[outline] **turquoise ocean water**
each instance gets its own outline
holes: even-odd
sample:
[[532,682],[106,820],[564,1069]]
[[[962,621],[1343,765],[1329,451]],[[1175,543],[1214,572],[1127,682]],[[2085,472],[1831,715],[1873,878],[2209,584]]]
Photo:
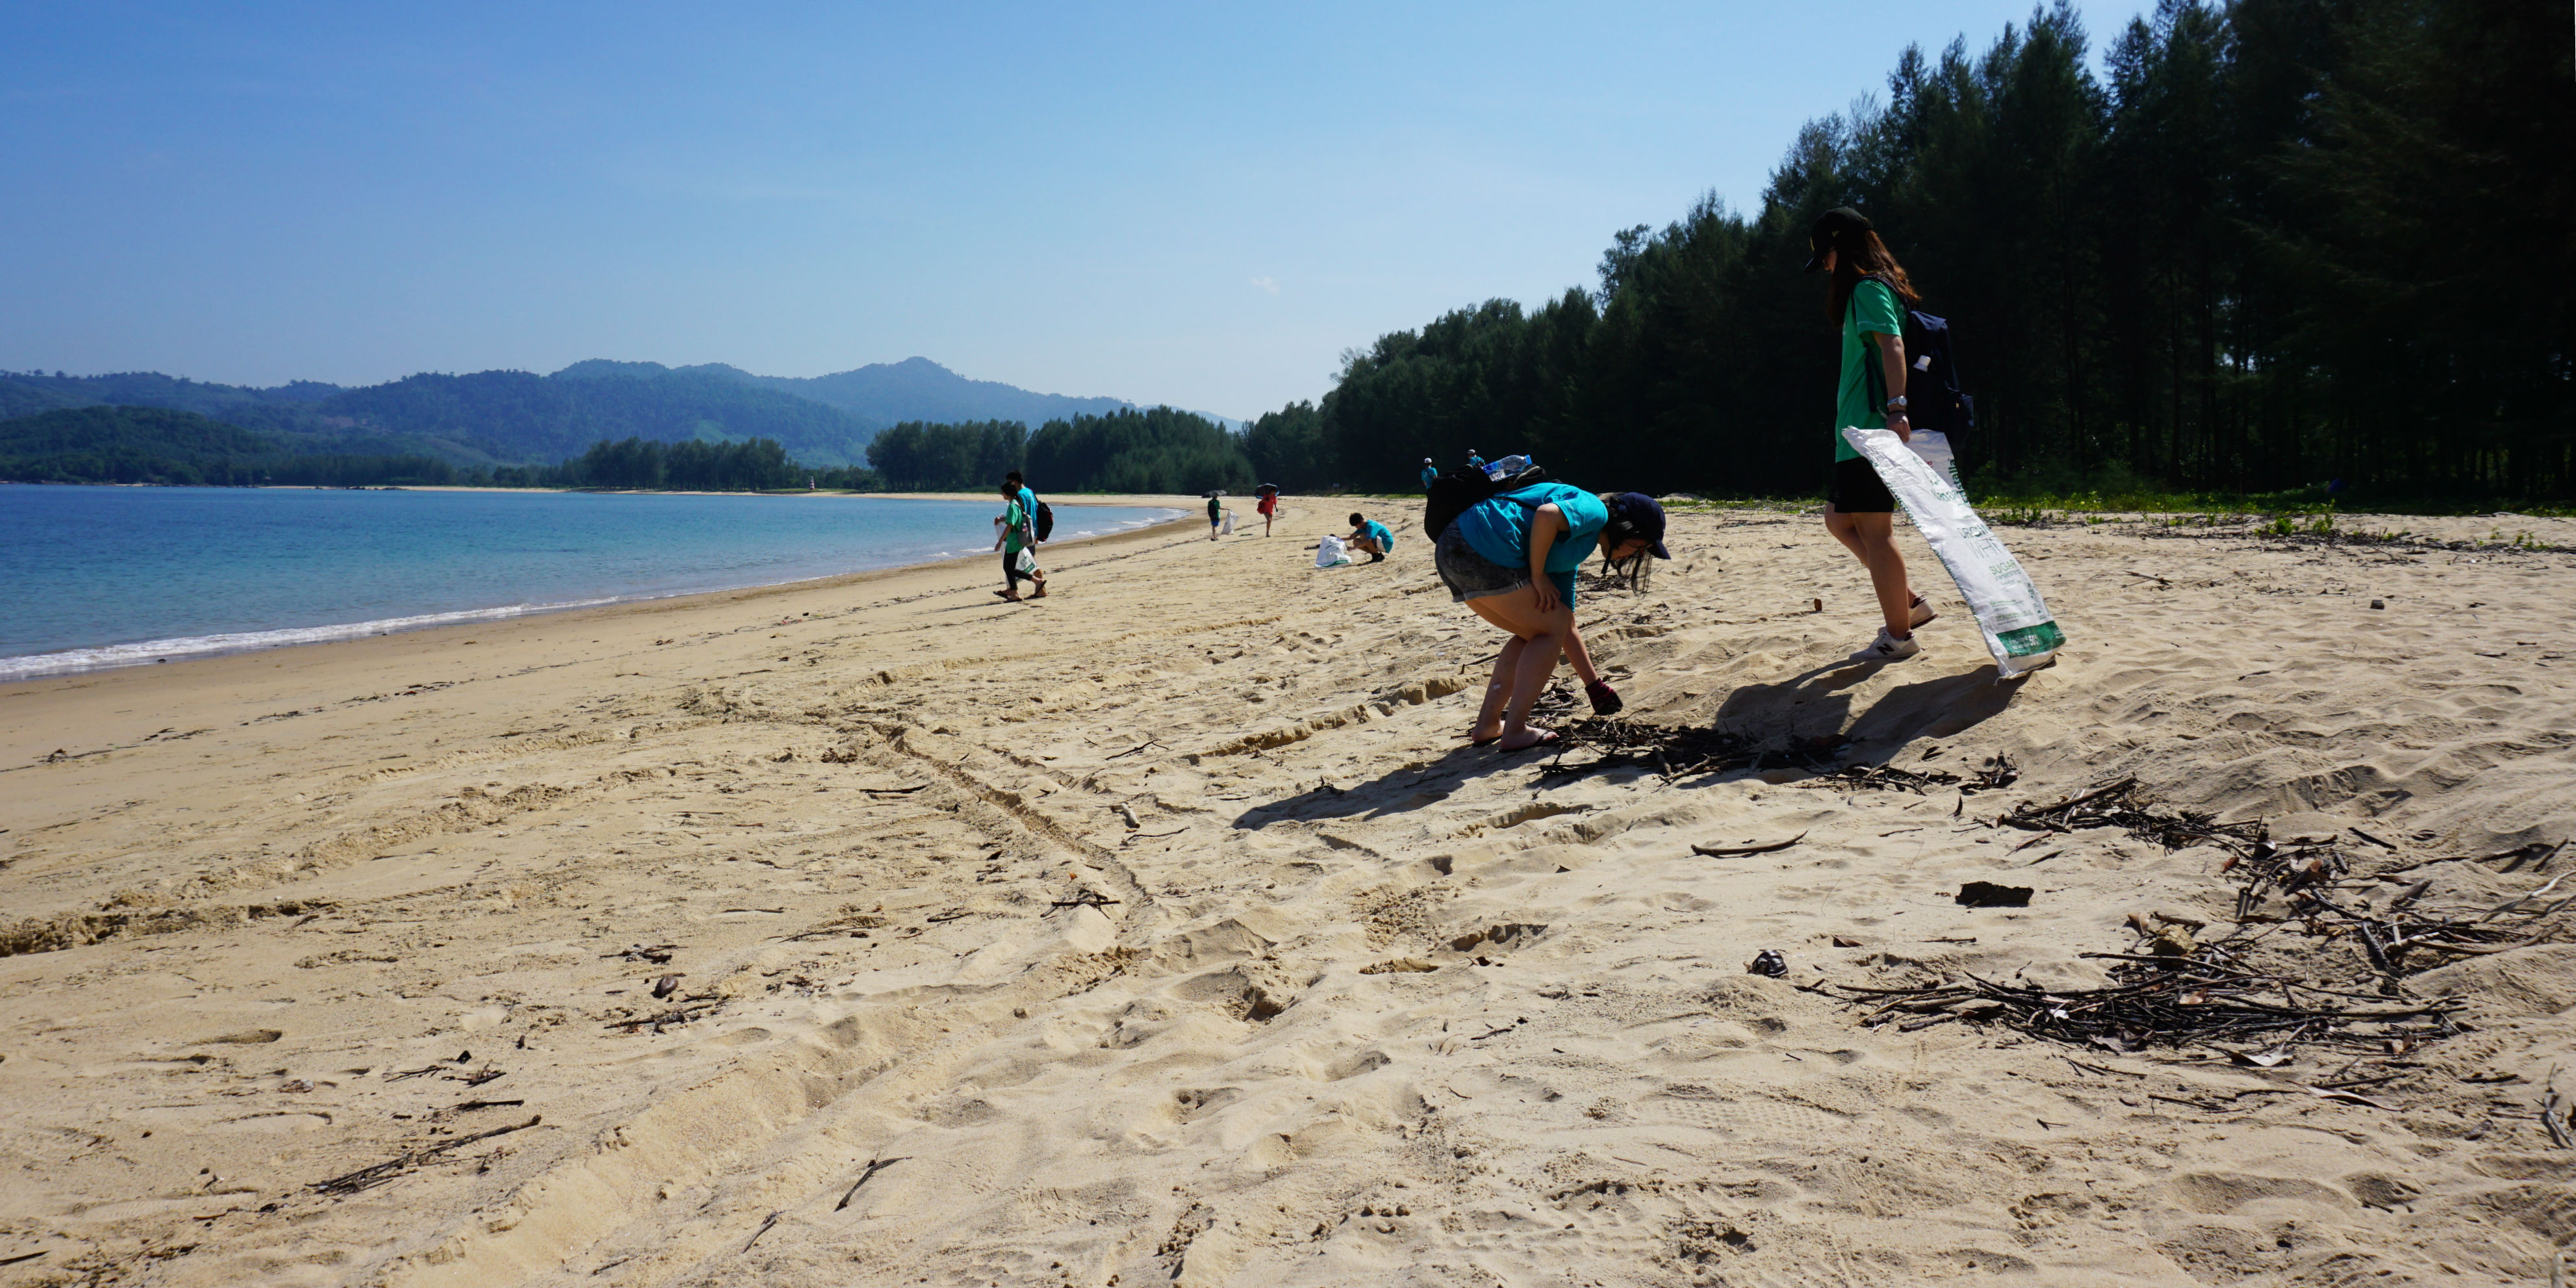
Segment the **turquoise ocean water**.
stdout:
[[[989,554],[999,502],[717,495],[0,486],[0,681],[523,614],[542,610],[779,583],[963,555]],[[1179,515],[1180,510],[1059,505],[1055,539],[1105,534]]]

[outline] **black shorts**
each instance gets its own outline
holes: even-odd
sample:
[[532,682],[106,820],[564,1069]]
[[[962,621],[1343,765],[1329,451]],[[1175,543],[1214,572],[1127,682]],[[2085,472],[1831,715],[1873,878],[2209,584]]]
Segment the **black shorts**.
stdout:
[[1434,568],[1446,586],[1453,591],[1453,603],[1463,603],[1471,599],[1512,593],[1531,584],[1527,569],[1507,568],[1497,564],[1477,552],[1453,523],[1434,544]]
[[1838,513],[1891,513],[1897,508],[1894,498],[1878,475],[1870,461],[1861,456],[1835,461],[1828,492],[1828,502]]

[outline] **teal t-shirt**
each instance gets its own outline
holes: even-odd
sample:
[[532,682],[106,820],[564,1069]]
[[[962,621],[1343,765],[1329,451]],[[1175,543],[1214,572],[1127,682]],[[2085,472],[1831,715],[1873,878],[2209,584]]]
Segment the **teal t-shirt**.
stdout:
[[1530,517],[1541,505],[1556,504],[1571,528],[1551,545],[1545,572],[1570,608],[1575,602],[1575,573],[1595,548],[1609,517],[1606,507],[1597,495],[1563,483],[1544,483],[1491,497],[1466,510],[1454,523],[1464,540],[1482,556],[1505,568],[1527,568]]
[[1902,317],[1897,296],[1891,288],[1876,279],[1864,279],[1856,285],[1847,308],[1842,335],[1842,358],[1836,418],[1833,428],[1836,462],[1860,455],[1839,432],[1844,427],[1885,428],[1883,399],[1873,397],[1870,364],[1882,361],[1878,345],[1864,339],[1865,332],[1903,337]]
[[1005,525],[1003,553],[1014,556],[1025,547],[1024,528],[1028,521],[1028,513],[1015,498],[1009,503],[1004,519]]
[[1032,536],[1034,536],[1034,525],[1037,513],[1037,501],[1031,489],[1023,485],[1018,492],[1019,503],[1032,525]]
[[1379,521],[1371,520],[1363,524],[1359,531],[1364,535],[1373,537],[1378,541],[1381,551],[1391,553],[1393,548],[1392,532]]

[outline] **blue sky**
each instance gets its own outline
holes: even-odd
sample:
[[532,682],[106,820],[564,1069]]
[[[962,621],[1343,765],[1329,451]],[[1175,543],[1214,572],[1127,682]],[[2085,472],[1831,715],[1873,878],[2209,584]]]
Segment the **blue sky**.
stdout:
[[[1985,45],[2031,10],[2010,0],[1776,4],[814,5],[20,3],[7,6],[8,72],[0,94],[0,369],[157,370],[227,383],[374,382],[422,370],[553,369],[583,358],[729,363],[766,374],[812,375],[923,354],[976,378],[1247,416],[1326,391],[1341,351],[1486,297],[1538,300],[1585,285],[1615,229],[1676,218],[1703,191],[1749,208],[1799,125],[1876,90],[1906,43]],[[2096,48],[2140,7],[2084,9]]]

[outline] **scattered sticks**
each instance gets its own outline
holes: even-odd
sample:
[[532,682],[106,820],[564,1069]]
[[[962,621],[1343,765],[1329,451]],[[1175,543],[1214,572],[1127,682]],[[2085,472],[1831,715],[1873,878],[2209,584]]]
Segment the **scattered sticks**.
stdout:
[[2171,851],[2202,844],[2232,840],[2254,845],[2266,841],[2268,833],[2262,822],[2218,823],[2212,814],[2159,807],[2154,798],[2141,792],[2134,776],[2125,778],[2069,799],[2045,805],[2022,804],[1997,820],[2001,825],[2056,834],[2091,828],[2118,827],[2136,839],[2152,841]]
[[836,1212],[847,1208],[859,1190],[877,1173],[898,1163],[909,1160],[908,1156],[892,1158],[869,1160],[864,1171],[834,1207]]
[[352,1195],[390,1182],[422,1166],[438,1161],[467,1145],[534,1127],[542,1121],[541,1115],[532,1115],[527,1121],[465,1136],[411,1151],[389,1160],[308,1186],[313,1192],[338,1196]]
[[1803,831],[1797,835],[1782,841],[1766,844],[1729,847],[1711,847],[1694,844],[1690,847],[1694,854],[1706,857],[1731,857],[1767,853],[1787,849],[1799,843],[1807,833]]

